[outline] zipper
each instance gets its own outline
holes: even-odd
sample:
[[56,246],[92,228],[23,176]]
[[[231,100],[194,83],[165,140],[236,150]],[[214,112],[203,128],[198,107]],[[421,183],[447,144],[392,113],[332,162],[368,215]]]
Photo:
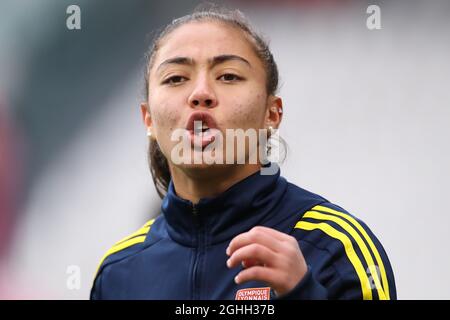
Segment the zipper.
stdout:
[[197,217],[198,219],[198,209],[195,204],[192,204],[192,210],[194,217]]
[[195,252],[192,275],[192,300],[200,300],[200,270],[199,266],[202,253],[203,255],[203,250],[204,244],[203,246],[202,236],[205,231],[203,229],[203,225],[201,219],[200,213],[198,209],[194,203],[192,206],[192,213],[197,227],[195,231],[197,240],[197,245],[195,249],[194,248]]

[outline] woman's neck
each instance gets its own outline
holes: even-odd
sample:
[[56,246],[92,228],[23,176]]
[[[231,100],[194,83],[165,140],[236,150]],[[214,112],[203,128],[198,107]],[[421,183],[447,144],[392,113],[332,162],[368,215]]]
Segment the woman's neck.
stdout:
[[174,187],[178,196],[195,204],[202,198],[217,196],[225,191],[238,182],[256,172],[261,168],[260,164],[243,164],[241,165],[213,165],[208,167],[198,168],[183,168],[171,166],[171,174]]

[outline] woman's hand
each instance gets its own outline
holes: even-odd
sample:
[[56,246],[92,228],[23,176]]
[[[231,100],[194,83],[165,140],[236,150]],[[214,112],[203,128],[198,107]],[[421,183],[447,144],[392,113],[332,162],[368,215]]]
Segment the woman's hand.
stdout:
[[266,282],[271,288],[275,290],[276,295],[284,295],[293,289],[301,280],[307,271],[307,265],[296,239],[288,234],[266,227],[260,226],[256,226],[249,231],[240,234],[233,238],[226,251],[228,256],[227,265],[230,268],[237,267],[241,262],[244,269],[235,278],[235,282],[239,284],[245,282],[252,280],[257,280]]

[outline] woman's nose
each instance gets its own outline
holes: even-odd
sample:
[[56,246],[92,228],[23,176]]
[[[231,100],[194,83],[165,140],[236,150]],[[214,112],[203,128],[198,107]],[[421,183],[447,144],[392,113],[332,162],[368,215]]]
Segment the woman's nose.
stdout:
[[217,100],[215,95],[212,89],[209,85],[206,80],[200,80],[197,84],[189,98],[189,105],[193,108],[200,106],[211,108],[215,107],[217,104]]

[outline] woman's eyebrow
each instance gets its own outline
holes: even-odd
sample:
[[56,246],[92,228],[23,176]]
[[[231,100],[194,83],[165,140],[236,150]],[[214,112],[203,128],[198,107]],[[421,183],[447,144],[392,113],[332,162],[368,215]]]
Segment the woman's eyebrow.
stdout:
[[209,63],[211,68],[212,68],[218,64],[220,64],[231,60],[240,61],[244,63],[249,67],[251,68],[251,63],[250,65],[249,61],[242,57],[237,55],[225,54],[226,55],[221,55],[213,57],[213,58],[208,60]]
[[[212,68],[219,64],[227,62],[232,60],[239,61],[244,63],[251,68],[249,61],[242,57],[237,55],[227,54],[216,56],[215,57],[208,59],[208,63],[211,69]],[[195,60],[191,58],[179,56],[177,57],[170,58],[164,61],[158,66],[157,71],[166,66],[171,64],[184,65],[188,65],[192,66],[196,64]]]
[[195,62],[192,58],[177,56],[179,57],[176,57],[170,58],[164,61],[158,66],[157,71],[166,66],[171,64],[186,65],[194,65],[195,63]]

